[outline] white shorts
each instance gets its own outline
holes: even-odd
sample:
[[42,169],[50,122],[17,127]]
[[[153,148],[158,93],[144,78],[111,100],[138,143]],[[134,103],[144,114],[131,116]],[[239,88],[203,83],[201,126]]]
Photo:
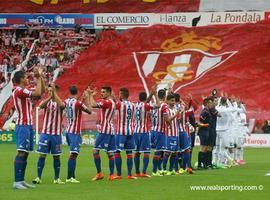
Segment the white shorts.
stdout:
[[234,141],[233,134],[229,131],[231,130],[225,130],[223,131],[217,131],[217,137],[219,141],[218,140],[218,145],[222,146],[220,147],[224,147],[233,148],[234,146]]

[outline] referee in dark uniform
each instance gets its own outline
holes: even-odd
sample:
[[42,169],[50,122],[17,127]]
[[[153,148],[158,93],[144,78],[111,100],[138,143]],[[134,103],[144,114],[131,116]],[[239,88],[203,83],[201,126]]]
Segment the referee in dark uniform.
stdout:
[[207,154],[207,165],[209,168],[213,168],[212,161],[212,153],[213,149],[216,145],[216,127],[217,117],[220,117],[220,115],[216,109],[215,107],[217,103],[217,97],[216,99],[213,95],[212,97],[208,97],[213,101],[213,106],[209,109],[211,117],[211,120],[209,128],[209,140],[208,145],[209,143]]
[[199,125],[198,123],[199,129],[198,133],[200,140],[200,150],[198,156],[198,169],[207,169],[209,164],[209,155],[208,151],[209,145],[209,139],[211,127],[211,123],[212,121],[211,116],[210,109],[213,108],[213,102],[212,98],[209,97],[205,99],[204,98],[203,103],[204,107],[200,115],[200,120]]

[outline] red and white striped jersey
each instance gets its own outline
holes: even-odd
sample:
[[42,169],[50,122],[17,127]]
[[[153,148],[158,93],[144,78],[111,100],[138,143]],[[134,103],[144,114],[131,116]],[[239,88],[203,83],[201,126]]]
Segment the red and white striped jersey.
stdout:
[[149,132],[148,125],[148,117],[149,111],[153,110],[155,108],[148,103],[144,102],[137,102],[135,106],[135,128],[134,132],[137,133],[147,133]]
[[163,102],[162,102],[159,109],[155,109],[153,115],[152,114],[153,125],[152,130],[158,132],[165,133],[165,120],[164,116],[167,115],[167,107],[168,109],[167,103]]
[[194,110],[195,109],[191,108],[190,109],[185,111],[181,113],[180,127],[180,131],[183,132],[183,131],[187,132],[186,124],[187,120],[190,115],[194,114]]
[[126,100],[126,101],[117,102],[116,104],[116,108],[118,115],[118,123],[117,134],[120,135],[133,135],[133,122],[134,108],[134,104],[129,101]]
[[62,108],[54,101],[50,100],[47,104],[44,109],[44,113],[43,126],[42,133],[46,134],[55,135],[61,135],[62,131],[62,127],[63,111],[64,108]]
[[19,125],[32,125],[33,122],[32,117],[32,111],[33,103],[31,99],[32,97],[32,91],[28,90],[28,89],[17,86],[14,90],[13,93],[13,99],[15,107],[16,110],[18,114],[18,118],[16,124]]
[[115,102],[111,99],[107,99],[105,100],[101,100],[98,104],[97,102],[98,107],[102,109],[101,112],[101,133],[113,135],[114,134],[114,130],[113,123],[112,123],[115,110],[116,104],[115,106]]
[[[165,133],[167,137],[168,136],[171,137],[172,136],[176,137],[179,136],[178,122],[180,115],[176,117],[171,121],[171,124],[166,123]],[[174,108],[168,108],[167,111],[168,117],[170,117],[174,116],[177,112],[178,111]]]
[[[192,115],[193,115],[197,108],[197,106],[193,100],[190,100],[189,105],[189,109],[184,111],[181,115],[180,126],[180,130],[181,132],[185,131],[189,133],[189,129],[187,123],[189,121],[189,117]],[[180,105],[181,109],[184,109],[185,107],[184,105]]]
[[82,111],[86,111],[87,110],[87,106],[80,101],[74,98],[69,98],[65,100],[66,111],[67,123],[67,133],[80,134],[81,134],[81,127],[82,115]]

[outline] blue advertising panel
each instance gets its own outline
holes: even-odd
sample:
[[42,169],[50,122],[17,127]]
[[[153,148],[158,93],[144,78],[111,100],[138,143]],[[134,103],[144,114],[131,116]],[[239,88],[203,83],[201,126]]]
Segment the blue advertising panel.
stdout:
[[26,28],[30,25],[37,24],[39,24],[39,26],[42,26],[54,28],[72,28],[76,25],[79,25],[84,28],[94,28],[94,15],[92,14],[45,14],[41,13],[43,14],[0,14],[0,28],[10,27],[19,28]]

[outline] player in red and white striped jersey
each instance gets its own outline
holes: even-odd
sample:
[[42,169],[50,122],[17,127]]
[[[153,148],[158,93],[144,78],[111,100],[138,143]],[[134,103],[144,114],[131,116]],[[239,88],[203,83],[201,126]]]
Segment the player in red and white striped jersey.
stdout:
[[166,147],[165,125],[165,120],[167,113],[167,103],[165,102],[166,96],[166,90],[162,89],[158,91],[158,98],[160,102],[160,106],[152,116],[153,125],[151,135],[151,139],[153,138],[154,143],[155,151],[153,159],[153,171],[152,175],[155,176],[163,176],[158,172],[157,171],[158,169],[161,170],[161,157]]
[[179,139],[180,150],[181,154],[182,163],[181,167],[183,168],[179,170],[179,173],[187,172],[191,174],[193,173],[191,166],[191,137],[189,133],[189,128],[187,124],[188,121],[190,116],[193,115],[194,115],[194,111],[197,107],[195,103],[193,102],[191,97],[190,96],[189,108],[182,100],[181,105],[181,109],[183,109],[183,111],[181,114],[180,126]]
[[117,131],[117,135],[119,135],[128,136],[133,135],[133,117],[134,109],[135,107],[133,103],[127,100],[121,100],[121,101],[116,103],[116,107],[118,119],[117,125],[118,123]]
[[[151,176],[146,173],[148,167],[150,154],[151,147],[150,143],[149,126],[148,121],[149,115],[151,110],[158,109],[160,105],[159,99],[157,98],[156,91],[156,84],[152,89],[152,91],[149,97],[147,99],[147,95],[144,91],[139,94],[139,101],[135,106],[135,129],[134,133],[135,145],[135,151],[134,160],[136,172],[136,176],[139,177],[149,177]],[[140,172],[140,154],[144,152],[143,165],[143,169],[141,174]],[[155,103],[158,105],[154,106],[150,105],[149,103],[152,98],[153,94],[155,97],[157,102]]]
[[167,108],[167,103],[161,101],[160,106],[160,107],[157,111],[156,113],[155,111],[155,116],[154,116],[156,124],[153,126],[152,130],[157,133],[157,132],[161,133],[165,133],[165,121],[164,114]]
[[101,129],[100,127],[101,132],[98,135],[95,141],[95,144],[93,149],[93,153],[94,161],[96,166],[97,172],[96,176],[92,179],[93,181],[97,180],[101,180],[105,177],[101,171],[101,165],[100,152],[99,152],[101,149],[107,152],[109,163],[110,173],[109,180],[113,180],[115,179],[114,172],[114,153],[116,149],[115,144],[115,138],[113,124],[113,118],[116,106],[115,101],[112,96],[112,91],[111,87],[102,87],[101,90],[101,99],[98,103],[94,98],[97,94],[97,93],[96,89],[93,89],[89,88],[90,98],[90,102],[92,107],[101,109]]
[[[163,174],[169,175],[173,175],[177,173],[174,170],[176,159],[176,155],[179,150],[179,130],[178,126],[179,124],[178,122],[180,118],[180,109],[177,110],[175,107],[175,95],[171,93],[167,95],[167,102],[168,106],[167,111],[166,109],[167,114],[165,118],[166,122],[165,128],[166,140],[166,149],[163,156]],[[169,171],[166,170],[167,164],[169,158],[170,156],[170,162]]]
[[128,179],[136,179],[136,177],[132,176],[133,159],[132,152],[135,148],[135,144],[133,132],[133,124],[134,108],[134,104],[132,103],[128,100],[129,94],[129,92],[127,88],[122,88],[121,87],[119,97],[120,95],[120,101],[116,103],[116,107],[118,120],[118,124],[116,138],[116,148],[117,150],[115,154],[115,160],[117,172],[117,179],[122,179],[121,172],[122,164],[121,151],[124,150],[126,151],[127,159]]
[[35,186],[30,185],[24,181],[25,171],[27,163],[27,159],[29,154],[29,151],[33,151],[33,143],[34,133],[32,125],[33,121],[32,120],[32,108],[33,104],[32,100],[36,97],[40,97],[44,93],[45,87],[44,81],[42,75],[42,69],[34,69],[34,74],[37,80],[37,88],[33,91],[28,90],[27,87],[29,83],[26,72],[21,71],[17,71],[14,75],[12,81],[16,86],[13,92],[13,99],[16,111],[18,114],[18,119],[16,124],[16,128],[15,132],[17,140],[16,139],[17,153],[14,163],[14,174],[15,178],[13,186],[16,189],[26,189]]
[[[178,118],[175,117],[175,118],[171,120],[170,124],[166,123],[165,129],[165,133],[167,137],[177,137],[179,136],[178,125],[178,120],[180,119],[180,115],[179,113]],[[172,108],[173,107],[168,107],[167,112],[167,114],[170,118],[170,116],[177,116],[177,111],[174,107]]]
[[32,182],[35,184],[41,184],[41,178],[43,170],[45,163],[46,155],[50,153],[53,155],[54,163],[54,175],[55,173],[54,182],[56,184],[65,184],[59,179],[60,169],[60,154],[62,153],[61,149],[62,139],[62,122],[63,112],[65,105],[59,97],[57,93],[59,92],[59,87],[52,84],[50,84],[48,88],[49,97],[40,103],[39,108],[44,110],[43,128],[39,139],[38,148],[37,152],[39,153],[39,159],[37,165],[37,172],[38,176]]
[[82,102],[78,99],[78,90],[76,86],[70,86],[69,90],[70,94],[69,98],[65,100],[66,111],[66,115],[68,122],[67,126],[66,131],[67,142],[70,148],[70,156],[68,162],[68,173],[66,182],[75,183],[80,183],[75,178],[76,161],[77,157],[80,152],[80,146],[82,141],[81,136],[81,130],[82,112],[84,112],[88,114],[91,114],[91,109],[89,95],[87,91],[84,92],[83,95],[84,100],[87,102],[87,106]]

